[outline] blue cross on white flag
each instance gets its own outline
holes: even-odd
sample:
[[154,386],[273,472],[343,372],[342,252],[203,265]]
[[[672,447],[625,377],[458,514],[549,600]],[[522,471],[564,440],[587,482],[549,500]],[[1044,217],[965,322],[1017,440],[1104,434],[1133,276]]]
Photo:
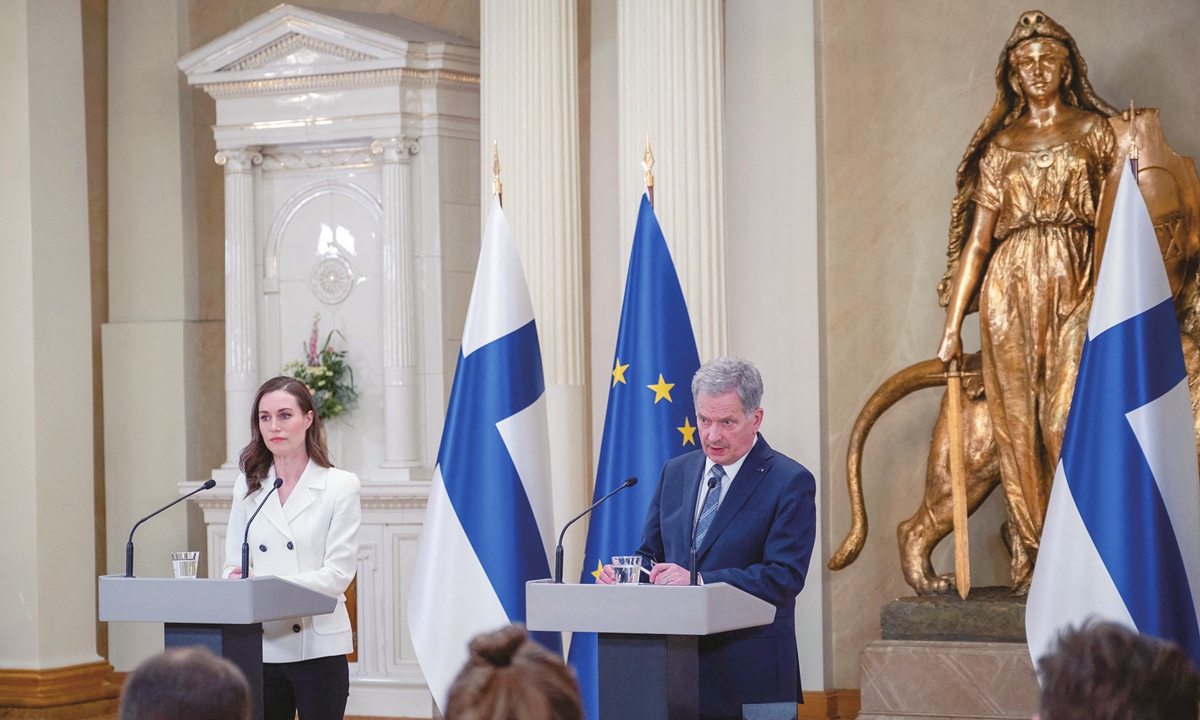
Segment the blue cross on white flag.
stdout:
[[[459,357],[415,565],[408,606],[408,620],[413,646],[436,704],[444,711],[450,686],[468,658],[468,643],[478,633],[494,631],[513,622],[525,622],[525,582],[548,577],[553,539],[548,430],[540,349],[529,292],[513,238],[497,196],[493,196],[484,234]],[[561,636],[557,633],[532,633],[535,640],[561,654]]]
[[1200,479],[1188,381],[1172,295],[1152,221],[1128,163],[1124,163],[1059,461],[1051,493],[1026,613],[1027,638],[1034,663],[1050,651],[1057,634],[1090,618],[1111,621],[1179,644],[1194,662],[1200,663]]

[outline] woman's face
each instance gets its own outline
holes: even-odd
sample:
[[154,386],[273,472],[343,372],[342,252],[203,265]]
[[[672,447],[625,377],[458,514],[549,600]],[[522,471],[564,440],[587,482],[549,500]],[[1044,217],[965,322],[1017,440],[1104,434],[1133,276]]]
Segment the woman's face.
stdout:
[[1018,74],[1021,85],[1026,97],[1031,100],[1052,100],[1059,94],[1062,81],[1063,60],[1065,56],[1065,49],[1059,43],[1044,39],[1034,39],[1023,43],[1014,50],[1012,62]]
[[298,452],[306,452],[305,439],[307,430],[313,423],[313,412],[301,413],[296,399],[287,391],[279,390],[263,395],[259,404],[258,417],[259,429],[266,446],[275,457],[288,457]]

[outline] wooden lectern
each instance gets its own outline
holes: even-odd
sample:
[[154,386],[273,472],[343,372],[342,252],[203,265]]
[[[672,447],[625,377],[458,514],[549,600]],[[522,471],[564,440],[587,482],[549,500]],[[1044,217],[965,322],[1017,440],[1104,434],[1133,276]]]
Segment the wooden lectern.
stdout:
[[706,635],[768,624],[775,620],[775,606],[725,583],[697,586],[556,584],[549,580],[527,582],[527,628],[532,631],[598,632],[599,720],[697,720],[699,712],[698,663],[698,637]]
[[167,648],[200,645],[236,664],[246,676],[251,687],[253,720],[263,720],[262,622],[330,613],[337,607],[337,599],[274,576],[252,577],[248,579],[150,578],[129,578],[119,575],[99,577],[99,620],[109,622],[164,622],[164,643]]

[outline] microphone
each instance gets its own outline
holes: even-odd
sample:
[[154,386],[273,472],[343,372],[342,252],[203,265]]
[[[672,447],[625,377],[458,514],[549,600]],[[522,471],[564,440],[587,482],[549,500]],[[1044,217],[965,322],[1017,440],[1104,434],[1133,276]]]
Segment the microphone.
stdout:
[[241,567],[242,579],[249,579],[249,552],[248,537],[250,526],[257,515],[262,509],[273,492],[283,485],[283,479],[277,477],[272,486],[263,500],[247,522],[245,530],[244,539],[241,550]]
[[[694,586],[697,585],[697,550],[695,538],[695,531],[698,524],[699,515],[694,522],[691,541],[690,556],[690,585]],[[707,485],[709,494],[719,485],[719,480],[715,476],[709,478]],[[705,499],[705,504],[707,503],[708,495],[706,492]]]
[[638,483],[637,477],[630,477],[625,482],[591,505],[584,511],[564,525],[559,537],[555,552],[555,567],[554,582],[562,585],[563,563],[563,538],[567,529],[575,522],[589,513],[596,507],[621,490],[634,486]]
[[175,500],[163,507],[138,521],[131,530],[126,548],[126,564],[125,577],[130,578],[134,577],[133,572],[133,568],[134,548],[132,540],[133,535],[140,524],[178,503],[204,490],[210,489],[216,485],[216,480],[210,479],[203,483],[201,487]]

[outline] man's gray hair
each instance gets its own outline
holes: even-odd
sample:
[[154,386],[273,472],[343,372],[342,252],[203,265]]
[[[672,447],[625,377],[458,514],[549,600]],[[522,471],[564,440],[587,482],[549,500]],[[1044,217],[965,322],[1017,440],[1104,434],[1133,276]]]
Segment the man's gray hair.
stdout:
[[760,406],[763,390],[763,383],[760,373],[752,363],[741,358],[731,356],[716,358],[704,363],[695,374],[692,381],[692,392],[694,401],[701,395],[713,397],[735,390],[739,396],[745,416],[749,419]]

